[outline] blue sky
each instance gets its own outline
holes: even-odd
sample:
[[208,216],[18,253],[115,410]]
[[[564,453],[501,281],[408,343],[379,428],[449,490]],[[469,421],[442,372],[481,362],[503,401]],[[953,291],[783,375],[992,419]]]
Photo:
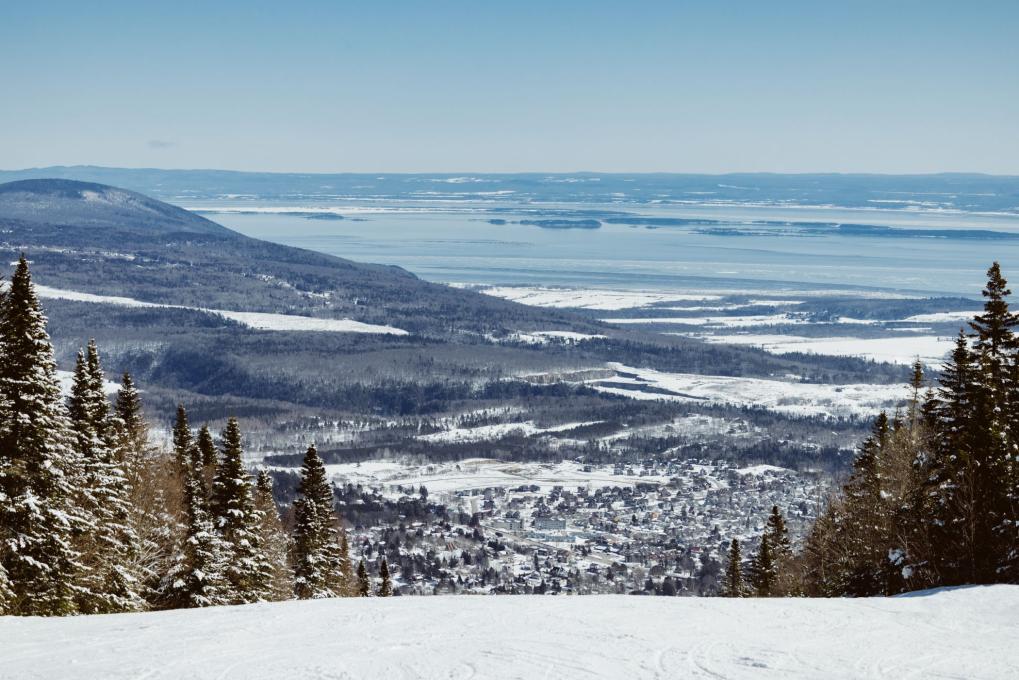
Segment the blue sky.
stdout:
[[860,1],[556,2],[309,2],[40,2],[5,3],[0,14],[0,167],[9,169],[57,164],[85,164],[285,171],[439,171],[914,172],[971,171],[1019,175],[1019,2]]

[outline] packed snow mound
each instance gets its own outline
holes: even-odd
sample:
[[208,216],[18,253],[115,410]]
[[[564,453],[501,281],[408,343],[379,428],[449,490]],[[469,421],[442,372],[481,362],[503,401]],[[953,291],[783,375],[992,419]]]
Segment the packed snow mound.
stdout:
[[992,586],[939,591],[909,598],[813,600],[805,599],[744,600],[613,596],[559,597],[439,597],[323,600],[151,613],[53,619],[0,617],[2,680],[164,678],[274,680],[286,679],[451,678],[505,679],[619,678],[812,678],[1013,678],[1019,665],[1019,648],[1014,643],[1019,586]]

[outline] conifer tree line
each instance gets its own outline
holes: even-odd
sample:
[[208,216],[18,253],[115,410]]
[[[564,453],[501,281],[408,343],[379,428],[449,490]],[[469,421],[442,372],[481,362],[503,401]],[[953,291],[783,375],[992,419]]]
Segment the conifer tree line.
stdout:
[[[177,407],[171,452],[150,445],[139,392],[130,375],[123,375],[113,404],[108,401],[99,351],[93,340],[78,353],[69,395],[63,396],[46,323],[32,283],[27,259],[21,256],[9,285],[0,290],[0,615],[60,615],[122,612],[284,600],[373,594],[364,562],[355,571],[321,458],[312,446],[305,456],[292,533],[286,530],[273,497],[271,477],[262,469],[254,480],[244,464],[242,432],[232,417],[217,440],[207,426],[192,430],[184,406]],[[384,564],[379,595],[393,592]]]
[[967,584],[1019,583],[1019,336],[1015,335],[1019,317],[1008,308],[1010,291],[997,262],[988,269],[983,309],[960,334],[936,384],[928,384],[921,363],[915,363],[906,407],[891,415],[880,413],[854,460],[850,475],[816,520],[801,552],[791,557],[778,542],[780,516],[775,508],[751,565],[743,565],[738,541],[732,540],[723,592],[729,596],[758,595],[856,596],[890,595],[920,589]]

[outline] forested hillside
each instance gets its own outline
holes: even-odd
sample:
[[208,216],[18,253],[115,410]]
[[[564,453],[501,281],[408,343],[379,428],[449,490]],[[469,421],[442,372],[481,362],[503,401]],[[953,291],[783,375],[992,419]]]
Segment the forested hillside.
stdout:
[[935,384],[927,380],[919,363],[914,367],[910,398],[904,410],[879,414],[852,464],[852,472],[840,491],[831,497],[798,555],[791,549],[780,515],[773,513],[757,552],[746,566],[737,540],[731,543],[725,590],[730,596],[759,595],[863,596],[890,595],[925,588],[957,585],[1019,582],[1019,385],[1019,316],[1008,308],[1009,289],[997,262],[988,271],[983,313],[971,320],[969,334],[960,330],[954,353]]
[[[281,518],[265,470],[254,480],[244,461],[242,437],[237,420],[230,417],[217,444],[208,427],[193,432],[184,405],[178,406],[169,451],[150,445],[138,392],[129,373],[122,377],[113,408],[106,399],[107,384],[95,342],[79,350],[68,397],[62,393],[50,340],[27,260],[22,257],[0,300],[0,594],[0,613],[53,615],[181,608],[282,599],[395,594],[385,548],[365,544],[357,570],[331,482],[315,446],[306,449],[294,502]],[[1019,345],[1013,330],[1019,320],[1008,308],[1006,283],[996,263],[989,271],[984,313],[972,321],[973,336],[960,335],[955,354],[937,389],[925,390],[922,369],[916,365],[908,407],[890,419],[882,413],[854,461],[852,476],[816,522],[802,549],[795,551],[779,508],[773,508],[756,554],[745,570],[738,540],[732,540],[722,593],[732,596],[892,594],[943,585],[1016,582],[1019,577],[1018,462],[1012,453],[1019,391]],[[424,505],[428,490],[420,488],[421,506],[444,517],[439,524],[452,531],[447,507]],[[377,550],[378,585],[374,587],[365,559]],[[476,512],[468,521],[476,541],[486,543]],[[659,586],[649,577],[649,590],[674,595],[674,587]],[[498,540],[486,541],[496,555],[506,550]],[[472,557],[465,551],[452,559],[469,564]]]

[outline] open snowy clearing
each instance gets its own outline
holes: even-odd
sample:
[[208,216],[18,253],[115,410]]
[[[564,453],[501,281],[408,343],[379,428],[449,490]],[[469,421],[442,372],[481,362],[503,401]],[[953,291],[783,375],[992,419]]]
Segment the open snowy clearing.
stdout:
[[944,323],[957,321],[960,322],[967,322],[971,320],[976,316],[984,313],[982,309],[972,311],[961,311],[939,312],[913,315],[905,318],[904,321],[908,322],[923,323]]
[[[556,343],[563,344],[576,344],[588,340],[605,338],[605,335],[597,334],[588,334],[570,331],[536,331],[531,333],[517,332],[510,335],[505,339],[514,342],[520,342],[535,345],[544,345]],[[498,343],[500,339],[491,336],[485,336]]]
[[648,291],[635,291],[509,286],[496,286],[478,290],[484,294],[538,307],[568,308],[610,311],[641,307],[657,303],[688,301],[708,301],[721,299],[721,295],[701,293],[675,293]]
[[[555,287],[508,285],[483,285],[455,282],[448,285],[473,289],[481,293],[534,306],[614,311],[666,304],[672,302],[707,302],[720,300],[726,296],[759,295],[761,299],[754,299],[744,304],[777,305],[801,304],[802,300],[792,298],[811,298],[829,296],[834,294],[847,295],[868,299],[912,299],[916,296],[888,291],[845,289],[805,289],[801,290],[761,289],[754,290],[714,288],[705,290],[689,289],[675,291],[614,289],[575,287]],[[777,294],[783,299],[768,299]]]
[[274,331],[300,331],[343,332],[398,335],[408,335],[407,331],[389,326],[368,324],[348,319],[331,319],[272,313],[241,312],[152,303],[125,297],[100,295],[59,289],[37,285],[36,292],[40,298],[57,299],[132,307],[147,307],[185,309],[210,313],[232,320],[254,329]]
[[642,400],[671,400],[758,407],[791,415],[851,417],[871,417],[881,410],[895,407],[904,401],[908,391],[906,385],[848,384],[817,384],[755,378],[660,372],[652,369],[630,367],[616,363],[608,363],[609,367],[616,371],[616,377],[607,379],[599,378],[586,381],[595,390]]
[[156,680],[160,679],[223,680],[500,679],[549,680],[582,678],[631,679],[700,678],[811,680],[906,678],[1012,679],[1019,664],[1019,646],[1015,645],[1016,612],[1019,607],[1019,585],[965,588],[897,598],[852,600],[675,598],[618,596],[554,597],[416,597],[325,600],[135,614],[57,618],[0,618],[1,680]]
[[546,491],[557,485],[569,487],[588,486],[595,488],[607,486],[631,487],[641,482],[667,483],[670,478],[663,476],[614,474],[612,466],[592,466],[591,471],[585,473],[583,465],[569,461],[557,463],[527,463],[507,462],[490,459],[473,458],[454,463],[437,463],[418,466],[385,460],[326,465],[327,474],[336,482],[358,484],[381,490],[386,495],[392,495],[391,488],[399,486],[416,490],[423,485],[433,494],[454,494],[458,492],[489,488],[512,488],[524,485],[535,485]]
[[512,423],[503,423],[467,428],[453,428],[430,434],[422,435],[417,438],[423,441],[452,443],[459,442],[471,442],[495,440],[510,435],[530,436],[537,434],[562,432],[595,424],[601,421],[576,422],[542,428],[530,421]]
[[910,365],[918,358],[927,365],[939,365],[954,346],[954,339],[930,335],[881,338],[864,338],[842,337],[819,338],[791,335],[765,334],[747,334],[713,335],[700,334],[693,336],[710,343],[749,345],[777,354],[784,354],[797,352],[835,356],[852,356],[884,362]]
[[806,318],[787,314],[775,314],[771,315],[717,316],[689,317],[656,317],[634,318],[605,318],[600,320],[606,323],[619,325],[652,324],[660,325],[665,324],[733,328],[784,325],[804,325],[810,323]]
[[[70,395],[74,379],[74,373],[70,371],[57,370],[56,373],[62,393],[66,396]],[[103,389],[105,394],[110,395],[115,394],[121,388],[121,384],[117,382],[109,380],[103,380]]]

